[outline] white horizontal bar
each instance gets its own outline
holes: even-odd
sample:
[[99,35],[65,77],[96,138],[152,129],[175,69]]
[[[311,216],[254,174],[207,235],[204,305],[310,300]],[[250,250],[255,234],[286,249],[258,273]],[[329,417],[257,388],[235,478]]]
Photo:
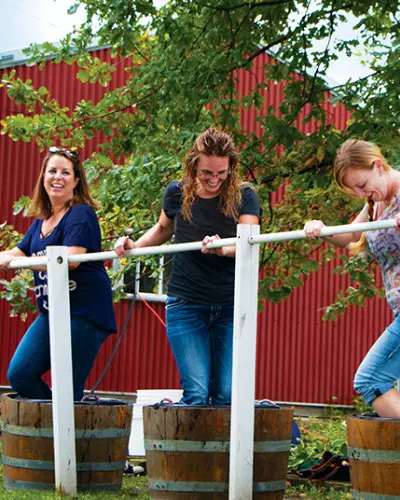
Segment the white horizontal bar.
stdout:
[[125,299],[129,300],[133,300],[135,299],[141,301],[143,301],[143,299],[148,302],[154,302],[165,303],[167,299],[167,295],[165,294],[158,294],[142,292],[140,292],[137,294],[127,293]]
[[[203,248],[218,248],[236,245],[236,238],[225,238],[212,243],[207,244],[206,246],[202,245],[202,242],[194,242],[157,246],[151,246],[127,251],[125,255],[128,257],[158,254],[167,254],[187,251],[200,250]],[[86,254],[73,255],[68,258],[69,262],[79,262],[99,260],[119,259],[113,250],[108,252],[102,252]]]
[[[126,252],[126,256],[137,256],[159,254],[167,254],[187,251],[200,250],[203,248],[219,248],[236,245],[236,238],[225,238],[212,243],[207,244],[206,246],[202,245],[202,242],[193,242],[167,245],[157,246],[152,246],[131,250]],[[80,262],[106,260],[117,259],[119,258],[114,251],[109,251],[107,252],[100,252],[87,254],[78,254],[69,256],[68,262]],[[35,266],[46,266],[48,262],[48,258],[45,256],[41,257],[34,257],[18,258],[9,263],[8,269],[29,268]]]
[[[386,229],[396,227],[396,221],[393,219],[387,220],[373,222],[359,223],[335,226],[328,226],[322,229],[320,235],[323,236],[330,236],[340,234],[369,231],[373,230]],[[298,230],[294,231],[283,232],[264,234],[257,236],[249,236],[249,244],[284,241],[294,240],[306,238],[304,230]]]
[[[381,221],[333,226],[327,226],[321,230],[321,236],[328,236],[353,232],[361,232],[373,230],[386,229],[396,227],[396,221],[393,219]],[[184,243],[158,246],[153,246],[131,250],[126,252],[126,257],[159,254],[167,254],[187,251],[200,250],[204,247],[201,242]],[[249,236],[249,244],[295,240],[306,238],[304,230],[291,231],[265,234],[257,236]],[[120,258],[113,251],[84,254],[71,255],[68,259],[69,262],[80,262],[106,260],[111,260]],[[27,268],[34,266],[39,266],[47,265],[48,258],[45,256],[41,257],[15,259],[8,266],[9,269]],[[212,243],[207,244],[204,248],[219,248],[236,245],[236,238],[225,238]]]
[[29,257],[17,258],[10,262],[9,266],[8,264],[8,269],[31,268],[29,267],[36,266],[47,266],[48,261],[48,257],[44,256],[40,257]]

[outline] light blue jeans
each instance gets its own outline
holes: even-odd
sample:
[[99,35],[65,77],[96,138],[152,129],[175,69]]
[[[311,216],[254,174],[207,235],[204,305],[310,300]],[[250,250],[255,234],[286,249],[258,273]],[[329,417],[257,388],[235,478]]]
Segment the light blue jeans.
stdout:
[[[13,390],[23,397],[31,399],[40,399],[47,400],[52,398],[51,390],[41,377],[50,369],[50,343],[48,315],[40,314],[28,329],[18,346],[9,365],[7,376]],[[102,344],[108,337],[110,332],[100,329],[83,317],[73,316],[71,320],[71,331],[74,401],[80,401],[83,396],[84,385]]]
[[395,379],[400,378],[400,314],[395,319],[382,334],[371,348],[357,370],[354,381],[354,389],[361,395],[369,405],[378,397],[393,388]]
[[189,405],[226,405],[231,403],[233,331],[233,306],[207,306],[190,303],[185,299],[168,297],[166,305],[167,335],[178,367],[183,394],[181,403]]

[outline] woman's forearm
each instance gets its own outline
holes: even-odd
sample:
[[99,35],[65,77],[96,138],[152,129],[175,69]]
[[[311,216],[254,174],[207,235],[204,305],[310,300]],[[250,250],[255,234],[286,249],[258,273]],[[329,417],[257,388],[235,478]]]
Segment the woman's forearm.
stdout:
[[347,248],[349,244],[353,243],[358,241],[359,237],[359,233],[350,233],[346,234],[341,234],[329,236],[324,236],[320,238],[329,243],[339,247],[342,248]]
[[157,223],[135,242],[135,247],[138,248],[152,246],[157,246],[163,244],[171,238],[173,234],[173,227],[164,227],[159,224],[161,223]]

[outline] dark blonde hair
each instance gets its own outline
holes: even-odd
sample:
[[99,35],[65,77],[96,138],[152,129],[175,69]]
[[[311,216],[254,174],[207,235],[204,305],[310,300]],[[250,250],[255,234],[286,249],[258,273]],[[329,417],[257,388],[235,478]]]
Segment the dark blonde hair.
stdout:
[[[354,191],[345,185],[343,181],[345,175],[348,169],[372,170],[374,166],[374,162],[379,159],[386,171],[392,170],[390,166],[377,145],[370,142],[354,139],[349,139],[342,144],[337,153],[334,165],[334,178],[341,190],[355,197]],[[364,231],[358,241],[349,245],[349,249],[352,254],[357,254],[365,250],[366,246],[366,234]],[[374,201],[368,198],[368,217],[369,221],[373,221],[374,207]]]
[[53,211],[51,203],[47,193],[44,187],[44,176],[49,160],[56,155],[66,158],[72,165],[75,178],[79,180],[74,190],[73,198],[65,203],[67,208],[80,204],[86,204],[96,210],[101,206],[92,198],[86,177],[84,168],[79,158],[78,152],[66,150],[61,148],[57,148],[57,152],[48,152],[43,162],[39,177],[35,187],[34,192],[28,211],[28,216],[36,216],[43,219],[47,219],[52,215]]
[[215,128],[209,128],[198,137],[188,152],[185,158],[184,176],[182,182],[182,214],[185,220],[191,221],[192,217],[192,206],[196,198],[197,180],[197,167],[200,155],[224,157],[228,157],[229,161],[229,172],[227,177],[222,184],[219,203],[220,209],[225,216],[238,220],[241,200],[241,187],[243,183],[238,172],[238,155],[235,149],[232,138],[226,133]]

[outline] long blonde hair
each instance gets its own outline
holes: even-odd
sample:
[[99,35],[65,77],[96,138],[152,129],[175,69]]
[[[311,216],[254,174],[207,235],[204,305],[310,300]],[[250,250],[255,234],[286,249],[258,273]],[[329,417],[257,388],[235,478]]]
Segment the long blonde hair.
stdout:
[[[334,165],[334,178],[340,189],[354,197],[355,192],[344,184],[343,179],[348,169],[360,169],[373,170],[375,160],[379,159],[386,171],[392,170],[390,166],[377,145],[370,142],[354,139],[349,139],[342,144],[337,153]],[[366,234],[364,231],[358,241],[349,245],[350,253],[354,255],[364,251],[366,247]],[[369,221],[373,221],[374,209],[374,201],[367,198],[368,208],[368,217]]]
[[182,214],[185,220],[191,221],[192,217],[192,206],[196,198],[197,180],[197,165],[201,153],[208,156],[229,157],[229,172],[226,180],[222,183],[219,204],[220,209],[225,216],[238,220],[241,200],[241,185],[243,184],[238,171],[238,155],[235,150],[232,138],[226,133],[215,128],[209,128],[197,138],[185,157],[184,174],[182,181]]
[[51,216],[53,211],[51,203],[47,193],[44,187],[44,177],[47,165],[51,157],[58,155],[63,157],[70,161],[73,167],[74,175],[78,182],[74,190],[73,199],[66,201],[66,208],[79,204],[86,204],[95,210],[101,207],[99,203],[93,199],[91,195],[84,168],[80,160],[77,152],[55,147],[56,152],[48,152],[44,160],[28,211],[28,216],[36,216],[43,219],[47,219]]

